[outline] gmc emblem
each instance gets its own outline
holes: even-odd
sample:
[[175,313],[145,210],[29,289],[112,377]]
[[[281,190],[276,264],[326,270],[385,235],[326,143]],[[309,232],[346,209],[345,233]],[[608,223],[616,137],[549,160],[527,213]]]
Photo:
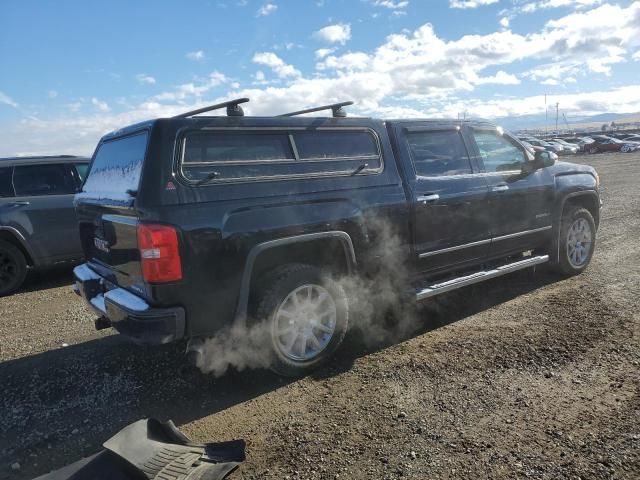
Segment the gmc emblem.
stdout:
[[97,249],[107,253],[111,252],[110,251],[109,244],[106,240],[96,237],[94,237],[94,245]]

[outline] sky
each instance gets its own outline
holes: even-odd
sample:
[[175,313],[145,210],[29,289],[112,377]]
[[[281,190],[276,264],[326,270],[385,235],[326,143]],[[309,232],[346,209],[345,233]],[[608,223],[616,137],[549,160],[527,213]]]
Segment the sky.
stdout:
[[230,98],[251,97],[244,111],[249,115],[271,115],[327,103],[350,100],[356,104],[348,110],[354,114],[386,118],[479,116],[484,118],[544,114],[545,104],[558,106],[570,118],[607,112],[640,113],[640,1],[570,0],[269,0],[112,0],[105,2],[85,0],[0,0],[0,155],[55,154],[91,154],[100,137],[109,131],[146,119],[173,115]]

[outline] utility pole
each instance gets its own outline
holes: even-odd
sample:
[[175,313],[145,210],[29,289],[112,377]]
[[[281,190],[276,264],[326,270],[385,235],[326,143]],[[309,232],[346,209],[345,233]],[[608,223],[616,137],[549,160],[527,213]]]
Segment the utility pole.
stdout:
[[547,96],[546,92],[544,96],[545,112],[545,136],[547,135],[548,117],[547,97]]
[[555,131],[557,135],[558,132],[558,122],[559,106],[559,102],[556,102],[556,126]]

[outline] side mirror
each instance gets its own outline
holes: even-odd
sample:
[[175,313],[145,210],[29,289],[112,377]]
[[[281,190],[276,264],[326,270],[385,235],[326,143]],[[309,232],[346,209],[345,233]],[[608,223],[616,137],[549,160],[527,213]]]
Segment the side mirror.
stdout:
[[558,158],[558,156],[556,153],[548,151],[536,151],[534,155],[535,156],[534,160],[535,168],[541,168],[548,167],[554,165]]

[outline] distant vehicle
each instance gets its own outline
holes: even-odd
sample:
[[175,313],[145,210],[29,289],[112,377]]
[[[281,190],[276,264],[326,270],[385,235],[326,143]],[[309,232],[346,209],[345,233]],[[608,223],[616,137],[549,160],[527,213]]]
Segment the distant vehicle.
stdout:
[[[242,99],[208,108],[227,107],[227,116],[192,116],[202,109],[172,118],[158,119],[123,128],[101,138],[86,181],[75,200],[86,263],[75,268],[76,290],[97,314],[96,328],[113,328],[139,343],[160,344],[186,338],[188,357],[198,365],[201,361],[205,340],[223,329],[259,325],[265,335],[259,340],[275,372],[287,375],[302,375],[330,358],[341,342],[358,307],[351,300],[376,295],[383,276],[409,302],[419,302],[448,291],[547,262],[566,275],[580,274],[588,265],[594,250],[600,207],[598,177],[593,167],[556,161],[556,155],[545,150],[532,153],[506,131],[484,121],[347,119],[339,104],[273,117],[244,117],[238,105]],[[375,285],[374,290],[345,291],[343,277],[352,285]],[[296,116],[331,108],[334,116],[316,117]]]
[[28,269],[45,267],[64,262],[76,262],[82,259],[82,250],[79,239],[78,227],[73,205],[74,194],[79,191],[88,167],[89,159],[71,156],[51,156],[47,157],[17,157],[0,159],[0,296],[13,292],[21,286],[26,277]]
[[632,141],[633,142],[640,142],[640,134],[635,134],[637,135],[626,136],[628,137],[623,138],[623,141],[628,142]]
[[520,141],[531,153],[535,154],[535,152],[540,151],[546,151],[546,149],[542,147],[536,146],[535,146],[524,140],[520,139]]
[[631,152],[640,149],[640,142],[631,142],[619,140],[615,138],[611,138],[606,136],[593,136],[594,142],[588,145],[587,152],[592,154],[606,152],[615,152],[619,151],[624,152]]
[[562,145],[564,154],[575,154],[579,151],[579,147],[576,145],[568,142],[563,139],[557,138],[552,140],[554,142],[561,145]]
[[538,139],[533,138],[531,139],[525,140],[532,145],[541,147],[548,151],[558,154],[562,151],[562,147],[558,145],[554,145],[546,141]]

